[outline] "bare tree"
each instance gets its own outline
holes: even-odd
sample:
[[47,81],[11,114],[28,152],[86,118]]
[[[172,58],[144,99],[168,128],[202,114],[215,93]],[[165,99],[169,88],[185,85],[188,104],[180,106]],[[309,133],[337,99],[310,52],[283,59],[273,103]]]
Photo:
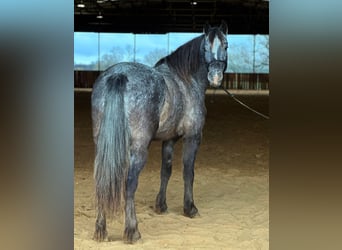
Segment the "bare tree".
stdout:
[[266,71],[268,71],[269,65],[269,36],[265,36],[267,35],[258,37],[260,41],[256,43],[255,59],[256,59],[255,65],[255,69],[259,72]]
[[228,56],[229,61],[228,62],[228,68],[229,72],[248,73],[255,73],[264,72],[268,71],[269,61],[269,36],[253,36],[252,46],[248,45],[243,45],[235,44],[235,47],[230,49]]
[[242,73],[247,73],[252,71],[252,63],[253,65],[252,59],[252,55],[251,51],[248,51],[248,46],[244,46],[240,45],[242,46],[237,46],[231,49],[228,54],[228,70],[229,72]]
[[133,57],[134,53],[132,46],[128,45],[124,48],[124,49],[120,47],[114,47],[109,51],[111,52],[102,55],[100,61],[100,70],[104,70],[113,65],[119,62],[128,61],[133,61]]
[[167,55],[167,50],[165,49],[155,49],[144,56],[144,58],[143,63],[148,64],[146,65],[152,66],[161,58]]

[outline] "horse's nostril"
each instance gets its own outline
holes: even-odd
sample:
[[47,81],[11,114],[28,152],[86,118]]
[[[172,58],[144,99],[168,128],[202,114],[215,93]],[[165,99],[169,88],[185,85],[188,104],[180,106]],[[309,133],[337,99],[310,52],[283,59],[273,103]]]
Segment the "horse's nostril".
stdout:
[[214,70],[216,71],[210,71],[208,74],[208,79],[217,78],[221,80],[223,77],[223,73],[220,71]]

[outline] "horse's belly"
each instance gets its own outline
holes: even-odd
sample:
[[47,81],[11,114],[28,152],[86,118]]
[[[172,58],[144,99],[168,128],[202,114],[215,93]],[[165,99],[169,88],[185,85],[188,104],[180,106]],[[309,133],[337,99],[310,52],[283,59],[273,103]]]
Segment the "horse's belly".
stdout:
[[179,135],[178,133],[178,129],[179,123],[181,119],[183,108],[182,110],[182,105],[181,105],[176,101],[180,98],[177,99],[177,95],[172,95],[174,96],[167,95],[161,111],[160,113],[159,120],[158,128],[155,134],[155,139],[158,139],[165,140],[173,138]]

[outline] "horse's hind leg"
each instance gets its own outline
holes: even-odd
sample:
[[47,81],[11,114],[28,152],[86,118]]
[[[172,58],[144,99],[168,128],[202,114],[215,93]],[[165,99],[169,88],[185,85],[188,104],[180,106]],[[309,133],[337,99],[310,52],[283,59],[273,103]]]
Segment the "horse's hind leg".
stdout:
[[145,148],[141,148],[131,151],[131,158],[130,165],[127,178],[126,187],[126,192],[125,196],[126,200],[125,209],[125,222],[124,241],[127,243],[133,243],[140,239],[141,237],[140,233],[138,229],[138,224],[136,216],[134,200],[135,193],[138,185],[138,179],[140,172],[146,163],[148,151],[147,146]]
[[184,190],[184,215],[193,218],[199,212],[194,204],[193,195],[193,191],[194,169],[194,164],[201,137],[200,135],[196,136],[189,137],[184,139],[183,150],[183,163],[184,167],[183,168]]
[[163,141],[162,150],[162,163],[160,179],[161,179],[160,190],[156,198],[155,211],[160,214],[165,212],[167,211],[166,196],[166,191],[169,179],[172,173],[172,160],[174,148],[174,145],[178,139],[177,137],[176,139],[165,141]]
[[104,212],[103,209],[98,208],[98,213],[95,225],[95,230],[94,234],[93,239],[97,241],[102,241],[107,237],[106,222],[106,217]]

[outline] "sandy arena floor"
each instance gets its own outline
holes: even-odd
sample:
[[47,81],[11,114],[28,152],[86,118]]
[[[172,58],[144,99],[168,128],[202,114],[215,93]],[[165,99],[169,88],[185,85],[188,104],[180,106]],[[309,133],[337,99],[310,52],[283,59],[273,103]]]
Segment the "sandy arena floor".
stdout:
[[[198,153],[195,165],[194,200],[200,215],[192,219],[183,216],[183,187],[181,159],[182,151],[181,140],[176,146],[172,173],[167,192],[168,213],[160,216],[153,211],[156,196],[159,189],[159,182],[161,159],[161,142],[153,142],[150,147],[148,162],[140,175],[138,189],[136,193],[136,209],[142,239],[133,245],[123,244],[122,237],[124,228],[122,216],[107,223],[108,241],[100,243],[92,240],[95,220],[93,169],[94,151],[92,136],[90,109],[90,92],[84,91],[75,91],[75,135],[74,204],[74,249],[235,249],[269,249],[269,241],[269,121],[257,115],[246,109],[225,94],[209,91],[206,98],[207,104],[207,117],[201,146]],[[262,113],[268,114],[269,94],[264,92],[251,92],[239,91],[235,96]]]

